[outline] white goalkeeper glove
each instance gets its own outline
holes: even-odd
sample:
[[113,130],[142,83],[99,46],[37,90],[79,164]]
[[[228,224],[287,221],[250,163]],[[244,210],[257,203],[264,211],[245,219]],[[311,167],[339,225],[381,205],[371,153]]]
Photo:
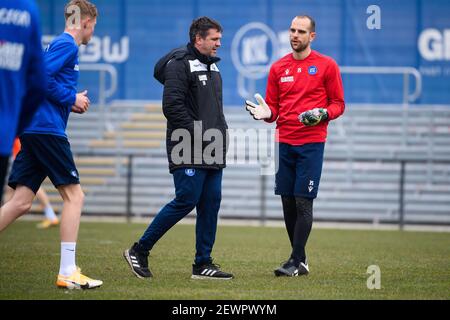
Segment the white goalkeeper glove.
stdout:
[[255,120],[269,119],[272,115],[272,113],[269,107],[263,98],[258,92],[254,96],[258,103],[259,104],[256,104],[248,100],[245,101],[246,105],[246,108],[251,114]]
[[328,113],[326,109],[322,108],[314,108],[314,109],[306,111],[302,113],[298,116],[299,121],[303,123],[304,125],[309,126],[314,126],[318,124],[322,121],[324,121],[328,119]]

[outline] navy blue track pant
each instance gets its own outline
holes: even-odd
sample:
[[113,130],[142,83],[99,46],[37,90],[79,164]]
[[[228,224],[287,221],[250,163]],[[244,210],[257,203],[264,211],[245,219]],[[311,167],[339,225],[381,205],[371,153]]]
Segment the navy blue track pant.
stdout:
[[218,212],[220,207],[221,195],[222,170],[194,169],[188,169],[183,168],[172,171],[175,187],[175,198],[161,209],[140,239],[139,243],[145,250],[151,250],[155,243],[172,227],[195,208],[197,213],[196,226],[196,250],[195,263],[200,265],[209,262],[211,257],[211,253],[215,240],[217,226]]

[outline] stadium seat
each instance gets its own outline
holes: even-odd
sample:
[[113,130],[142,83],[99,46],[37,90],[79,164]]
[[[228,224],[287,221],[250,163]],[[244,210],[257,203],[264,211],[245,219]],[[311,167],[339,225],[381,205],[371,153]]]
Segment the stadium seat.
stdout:
[[[368,221],[397,221],[398,217],[400,163],[386,161],[402,158],[407,160],[428,159],[450,159],[450,109],[438,108],[424,114],[423,108],[411,108],[405,112],[400,105],[382,106],[367,106],[349,105],[343,117],[330,123],[328,140],[325,150],[325,160],[319,196],[315,203],[315,218],[319,220]],[[134,154],[132,184],[132,205],[131,210],[134,215],[153,215],[174,196],[172,177],[168,173],[165,145],[166,122],[159,104],[138,104],[121,101],[108,106],[108,120],[114,130],[99,130],[101,114],[97,109],[87,117],[74,117],[69,124],[69,135],[75,153],[79,152],[77,160],[83,185],[87,187],[85,212],[96,214],[108,213],[120,215],[126,212],[127,154]],[[278,197],[273,194],[274,176],[265,176],[264,194],[260,193],[263,182],[259,166],[254,164],[234,164],[230,162],[224,172],[221,217],[240,217],[260,218],[264,209],[266,219],[282,219],[281,203]],[[405,209],[407,221],[449,221],[450,203],[448,196],[450,189],[450,169],[448,165],[425,163],[409,163],[406,168],[405,187]],[[240,108],[226,107],[225,114],[230,129],[274,129],[276,125],[254,121]],[[258,145],[257,135],[246,144],[235,146],[234,154],[241,155]],[[106,170],[94,170],[97,166]],[[265,204],[261,205],[262,198]]]

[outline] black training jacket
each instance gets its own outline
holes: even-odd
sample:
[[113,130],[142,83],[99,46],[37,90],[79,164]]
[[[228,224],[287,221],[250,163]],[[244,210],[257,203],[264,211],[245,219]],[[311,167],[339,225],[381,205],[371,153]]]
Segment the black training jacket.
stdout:
[[[201,54],[193,45],[189,44],[171,51],[157,62],[154,69],[154,77],[164,85],[163,102],[163,112],[167,120],[166,145],[170,172],[178,168],[194,168],[217,169],[224,168],[227,148],[226,130],[228,127],[223,113],[222,92],[222,78],[216,64],[220,59],[216,57],[208,57]],[[182,149],[187,144],[179,144],[184,138],[180,138],[178,134],[179,130],[172,136],[176,129],[186,129],[190,134],[190,150]],[[209,129],[217,129],[206,133],[215,138],[202,139],[203,134]],[[202,121],[196,123],[194,128],[194,121]]]

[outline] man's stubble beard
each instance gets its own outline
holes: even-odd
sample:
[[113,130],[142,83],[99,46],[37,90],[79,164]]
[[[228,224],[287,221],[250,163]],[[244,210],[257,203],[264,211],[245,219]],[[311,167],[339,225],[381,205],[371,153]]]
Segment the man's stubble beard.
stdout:
[[297,48],[294,47],[292,43],[293,42],[291,42],[290,41],[291,47],[295,52],[300,53],[304,51],[309,45],[309,43],[303,44],[301,44],[301,46]]

